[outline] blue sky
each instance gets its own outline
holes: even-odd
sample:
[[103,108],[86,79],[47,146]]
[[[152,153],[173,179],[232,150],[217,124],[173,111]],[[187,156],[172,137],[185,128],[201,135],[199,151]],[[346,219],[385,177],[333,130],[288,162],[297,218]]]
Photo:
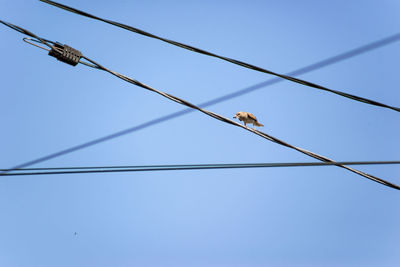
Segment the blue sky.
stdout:
[[[0,182],[0,266],[335,266],[400,266],[400,193],[337,167],[293,168],[154,172],[17,177],[1,177]],[[125,23],[149,32],[282,73],[288,72],[400,32],[399,1],[105,1],[84,1],[64,0],[63,3],[102,17]],[[106,73],[80,65],[74,67],[58,62],[43,51],[22,42],[22,34],[1,25],[2,77],[0,115],[0,168],[8,168],[140,124],[185,108],[155,94],[122,81]],[[68,44],[103,65],[161,90],[198,104],[273,78],[273,77],[188,51],[52,7],[38,1],[18,1],[0,0],[0,19],[19,25],[45,38]],[[358,160],[399,160],[399,114],[394,111],[368,105],[285,81],[207,108],[228,118],[241,110],[251,112],[266,126],[261,130],[295,145],[339,161]],[[199,113],[193,112],[188,114],[79,151],[38,164],[31,167],[221,163],[287,162],[314,161],[306,156]],[[306,74],[299,77],[322,85],[399,107],[399,41],[364,54]],[[359,169],[399,184],[399,166],[356,166]]]

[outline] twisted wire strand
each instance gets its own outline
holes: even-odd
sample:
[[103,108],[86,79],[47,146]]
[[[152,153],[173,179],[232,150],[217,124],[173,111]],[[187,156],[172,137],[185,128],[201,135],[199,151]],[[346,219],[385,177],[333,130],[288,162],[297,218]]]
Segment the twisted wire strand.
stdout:
[[300,84],[317,89],[329,92],[350,99],[372,105],[390,109],[395,111],[400,112],[400,108],[382,103],[377,101],[358,96],[348,93],[328,88],[318,84],[283,74],[281,74],[256,66],[242,61],[227,57],[215,54],[199,48],[179,42],[164,38],[142,30],[131,26],[110,20],[102,18],[96,16],[80,10],[49,0],[39,0],[43,2],[65,10],[70,12],[107,23],[124,29],[133,32],[168,43],[194,52],[213,57],[244,67],[250,69],[260,72],[272,75]]
[[[376,182],[392,188],[400,190],[400,186],[397,185],[377,177],[338,163],[328,158],[298,147],[289,144],[277,138],[260,131],[247,127],[238,123],[213,112],[201,108],[187,101],[153,88],[139,81],[111,70],[103,66],[91,59],[83,55],[82,58],[95,65],[99,69],[107,72],[125,81],[161,95],[173,101],[199,111],[209,116],[229,124],[242,128],[268,140],[281,145],[295,150],[324,162],[329,162],[337,166],[348,170]],[[47,42],[55,42],[45,40],[22,28],[9,23],[6,23],[0,20],[0,22],[13,29],[38,39],[44,44],[51,47]]]

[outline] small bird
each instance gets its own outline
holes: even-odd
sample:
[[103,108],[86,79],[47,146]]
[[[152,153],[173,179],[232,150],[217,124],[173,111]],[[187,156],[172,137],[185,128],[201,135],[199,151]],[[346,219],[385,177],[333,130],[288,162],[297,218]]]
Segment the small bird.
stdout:
[[[243,121],[245,126],[246,126],[247,123],[252,124],[254,125],[252,126],[264,126],[264,125],[259,123],[254,115],[250,113],[241,111],[242,112],[237,112],[233,118],[236,118],[240,120],[241,121]],[[255,130],[255,127],[254,128]]]

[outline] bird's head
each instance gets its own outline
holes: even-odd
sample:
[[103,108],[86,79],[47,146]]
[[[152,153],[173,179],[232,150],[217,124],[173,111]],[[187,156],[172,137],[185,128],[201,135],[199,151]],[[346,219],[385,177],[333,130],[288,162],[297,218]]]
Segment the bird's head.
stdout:
[[243,112],[237,112],[233,118],[238,118],[238,120],[241,116]]

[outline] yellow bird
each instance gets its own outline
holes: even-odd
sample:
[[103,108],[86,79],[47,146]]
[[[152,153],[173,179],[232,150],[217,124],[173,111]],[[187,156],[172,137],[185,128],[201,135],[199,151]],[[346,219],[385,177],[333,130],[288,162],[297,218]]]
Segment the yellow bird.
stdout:
[[[245,124],[250,123],[248,124],[253,124],[253,126],[264,126],[264,125],[259,123],[254,115],[250,113],[241,111],[242,112],[237,112],[233,118],[236,118],[240,120],[241,121],[243,121],[245,126],[248,126]],[[254,128],[255,130],[255,127]]]

